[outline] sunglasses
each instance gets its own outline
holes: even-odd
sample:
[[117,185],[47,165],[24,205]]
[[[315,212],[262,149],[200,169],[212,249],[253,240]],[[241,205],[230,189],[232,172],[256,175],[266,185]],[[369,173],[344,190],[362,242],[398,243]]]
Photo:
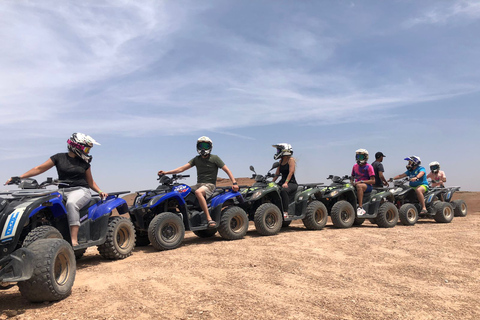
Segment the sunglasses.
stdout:
[[203,150],[208,150],[212,147],[211,146],[208,142],[200,142],[197,144],[197,148]]

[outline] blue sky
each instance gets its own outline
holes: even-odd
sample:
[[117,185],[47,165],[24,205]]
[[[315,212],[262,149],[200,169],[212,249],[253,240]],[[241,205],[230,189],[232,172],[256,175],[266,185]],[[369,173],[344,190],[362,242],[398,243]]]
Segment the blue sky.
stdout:
[[[213,153],[218,154],[237,177],[250,176],[249,166],[254,165],[258,173],[265,173],[274,161],[272,144],[284,142],[292,144],[297,161],[297,179],[300,183],[325,182],[329,174],[341,175],[351,173],[356,149],[365,147],[372,157],[377,150],[385,153],[385,176],[390,177],[405,171],[405,156],[419,155],[427,168],[430,161],[439,161],[447,175],[448,185],[461,185],[463,190],[480,191],[477,167],[480,161],[479,139],[480,63],[480,1],[415,1],[123,1],[6,1],[0,2],[0,162],[3,182],[13,175],[19,175],[55,154],[66,150],[66,141],[72,132],[88,133],[103,145],[92,148],[92,173],[100,187],[108,192],[156,187],[156,171],[176,168],[196,156],[195,143],[199,136],[208,135],[214,142]],[[195,183],[195,169],[190,169],[192,177],[186,182]],[[37,178],[57,175],[54,169]]]

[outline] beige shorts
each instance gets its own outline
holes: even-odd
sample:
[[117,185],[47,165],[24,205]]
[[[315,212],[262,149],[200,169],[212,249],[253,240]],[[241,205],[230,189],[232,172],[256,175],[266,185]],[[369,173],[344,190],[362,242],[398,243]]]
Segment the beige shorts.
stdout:
[[198,189],[202,188],[204,189],[206,194],[206,198],[208,198],[212,196],[216,188],[216,187],[214,184],[210,183],[198,183],[190,187],[193,189],[191,190],[195,191]]

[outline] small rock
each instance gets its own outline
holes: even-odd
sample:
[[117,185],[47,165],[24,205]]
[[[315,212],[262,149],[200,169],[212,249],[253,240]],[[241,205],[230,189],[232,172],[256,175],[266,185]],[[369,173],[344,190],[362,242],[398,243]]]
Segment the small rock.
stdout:
[[17,315],[19,313],[15,310],[5,310],[5,313],[7,317],[13,317]]

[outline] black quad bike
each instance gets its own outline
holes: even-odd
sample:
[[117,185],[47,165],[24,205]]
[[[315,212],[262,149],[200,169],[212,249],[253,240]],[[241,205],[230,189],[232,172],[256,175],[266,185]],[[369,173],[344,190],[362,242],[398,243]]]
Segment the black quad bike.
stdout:
[[248,230],[248,218],[243,209],[237,205],[244,200],[239,192],[234,192],[228,188],[221,188],[217,187],[213,195],[207,199],[207,203],[211,217],[217,224],[218,228],[209,228],[205,213],[201,209],[195,195],[190,186],[176,182],[179,180],[190,176],[188,175],[173,175],[170,177],[164,174],[158,178],[160,185],[155,189],[138,191],[133,205],[130,209],[130,215],[139,236],[139,245],[147,245],[151,243],[156,250],[166,250],[178,248],[184,240],[185,230],[190,230],[198,236],[204,238],[214,236],[218,230],[223,239],[234,240],[243,238]]
[[331,175],[326,178],[333,182],[328,186],[321,189],[321,196],[317,196],[325,205],[328,208],[333,225],[338,228],[348,228],[354,225],[361,225],[366,219],[382,228],[390,228],[397,225],[399,213],[393,202],[394,198],[392,193],[385,189],[373,189],[370,193],[364,193],[363,204],[366,214],[360,217],[356,216],[357,204],[357,195],[355,187],[350,181],[350,176],[346,175],[341,177]]
[[[289,204],[288,208],[283,208],[280,192],[281,186],[268,179],[274,177],[271,171],[280,165],[276,161],[266,175],[257,175],[252,165],[249,169],[254,172],[252,178],[256,181],[251,187],[245,186],[241,187],[245,201],[242,206],[248,214],[250,220],[254,221],[256,229],[259,234],[268,236],[277,234],[282,227],[286,227],[294,220],[302,220],[306,228],[310,230],[319,230],[324,228],[327,222],[328,216],[327,210],[321,202],[316,200],[314,195],[320,192],[319,183],[305,184],[300,184],[295,195],[294,201]],[[282,213],[288,211],[288,216],[284,217]]]
[[461,199],[455,200],[452,199],[455,192],[460,190],[460,186],[452,186],[450,187],[437,187],[437,189],[441,191],[439,195],[439,200],[444,201],[449,203],[453,206],[454,214],[455,217],[463,217],[467,216],[467,206],[464,200]]
[[18,184],[22,191],[13,191],[8,194],[8,198],[1,201],[0,214],[0,288],[5,287],[12,283],[17,283],[23,296],[32,301],[50,301],[61,300],[69,295],[74,282],[76,266],[75,256],[81,257],[87,248],[96,245],[101,255],[108,259],[123,259],[130,255],[135,245],[135,231],[129,219],[119,216],[112,217],[112,212],[115,208],[121,214],[129,212],[126,202],[117,196],[123,192],[109,194],[107,198],[103,200],[98,197],[93,197],[90,203],[80,211],[80,225],[78,237],[80,245],[72,249],[69,225],[63,195],[56,190],[47,190],[46,186],[60,183],[49,179],[40,185],[33,179],[13,179],[12,184]]
[[439,223],[450,223],[454,216],[454,210],[451,203],[438,200],[443,188],[430,188],[424,195],[426,208],[428,212],[425,214],[420,214],[421,206],[418,200],[415,190],[409,186],[409,178],[406,177],[401,179],[394,181],[394,188],[390,189],[395,198],[395,203],[399,211],[400,220],[403,225],[410,226],[414,225],[421,218],[432,218]]

